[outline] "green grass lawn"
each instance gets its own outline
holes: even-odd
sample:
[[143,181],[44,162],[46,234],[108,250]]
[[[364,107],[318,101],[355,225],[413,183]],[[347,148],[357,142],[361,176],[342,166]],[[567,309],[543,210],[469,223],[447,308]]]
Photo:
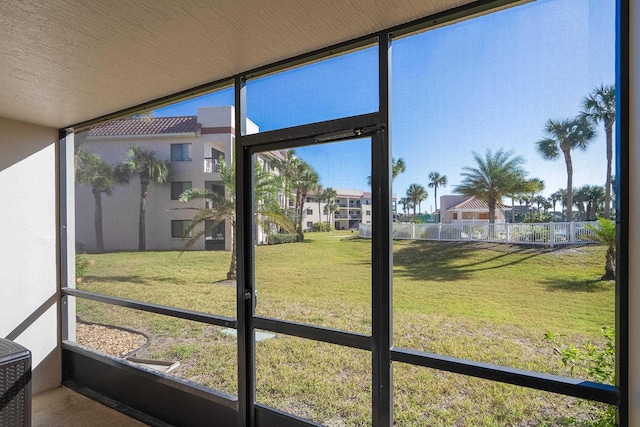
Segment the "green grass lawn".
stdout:
[[[604,261],[604,249],[595,245],[549,248],[461,242],[394,241],[394,345],[561,375],[570,374],[543,335],[547,330],[579,346],[589,342],[600,343],[600,328],[614,324],[614,282],[600,282]],[[307,233],[303,243],[256,247],[255,273],[258,296],[257,314],[362,333],[371,333],[371,242],[343,232]],[[368,425],[371,416],[370,399],[371,356],[367,352],[285,336],[257,343],[257,401],[330,425]],[[592,416],[599,407],[565,397],[396,363],[394,368],[395,418],[398,425],[574,425],[568,416],[576,417],[578,424]],[[235,317],[235,286],[225,281],[230,253],[219,252],[148,252],[86,255],[95,261],[79,288],[101,293]],[[219,328],[78,299],[78,314],[83,320],[129,327],[150,334],[149,356],[182,361],[178,376],[231,393],[237,392],[235,339],[221,333]],[[577,369],[573,375],[586,379],[586,372]]]

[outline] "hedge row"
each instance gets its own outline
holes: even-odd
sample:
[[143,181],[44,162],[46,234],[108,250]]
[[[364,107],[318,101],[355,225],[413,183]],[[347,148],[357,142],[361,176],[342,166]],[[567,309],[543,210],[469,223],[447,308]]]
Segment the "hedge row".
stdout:
[[281,233],[269,235],[267,240],[269,245],[274,245],[278,244],[291,243],[297,242],[299,237],[297,234],[290,234]]

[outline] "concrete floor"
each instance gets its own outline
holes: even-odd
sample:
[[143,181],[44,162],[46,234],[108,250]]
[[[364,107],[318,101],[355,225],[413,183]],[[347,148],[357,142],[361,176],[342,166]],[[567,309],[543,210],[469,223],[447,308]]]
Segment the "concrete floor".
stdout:
[[146,425],[121,413],[88,398],[65,387],[59,387],[32,397],[32,427],[110,427],[114,426],[125,427],[134,427]]

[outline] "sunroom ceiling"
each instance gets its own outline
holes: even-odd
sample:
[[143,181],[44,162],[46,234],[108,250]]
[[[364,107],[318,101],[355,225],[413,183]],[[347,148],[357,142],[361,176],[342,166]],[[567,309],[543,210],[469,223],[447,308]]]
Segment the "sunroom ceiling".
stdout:
[[471,0],[341,0],[306,1],[278,0],[108,0],[98,1],[76,0],[4,0],[0,5],[0,116],[52,127],[64,127],[261,66],[365,35],[471,2]]

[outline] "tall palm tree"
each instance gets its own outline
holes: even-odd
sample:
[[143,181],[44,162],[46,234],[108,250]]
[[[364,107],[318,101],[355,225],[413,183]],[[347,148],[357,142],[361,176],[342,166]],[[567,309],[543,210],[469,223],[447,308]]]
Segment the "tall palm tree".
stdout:
[[[396,162],[396,160],[392,158],[392,180],[396,178],[400,173],[404,173],[406,169],[406,165],[404,160],[400,157]],[[371,176],[367,176],[367,182],[368,186],[371,186]]]
[[595,221],[597,218],[597,214],[599,207],[600,203],[604,200],[605,196],[605,192],[603,186],[594,185],[586,186],[587,196],[587,204],[586,211],[585,220],[590,221]]
[[406,215],[407,211],[407,208],[409,204],[409,201],[407,197],[401,197],[398,201],[399,204],[403,206],[402,207],[403,215]]
[[437,204],[437,191],[438,187],[446,187],[447,183],[447,179],[446,175],[441,175],[437,172],[431,172],[429,175],[429,181],[428,186],[434,189],[434,200],[435,212],[438,209]]
[[414,183],[409,186],[407,190],[406,197],[410,200],[413,207],[413,213],[415,218],[416,214],[416,205],[418,208],[418,212],[421,213],[421,207],[420,209],[421,202],[427,198],[428,194],[423,186],[419,184]]
[[[187,190],[180,195],[180,201],[185,203],[195,200],[207,200],[206,208],[187,207],[182,209],[195,211],[195,214],[185,231],[185,235],[191,235],[190,239],[185,243],[185,249],[191,247],[206,231],[203,226],[196,234],[192,233],[195,228],[209,220],[213,227],[227,220],[231,227],[230,235],[232,250],[229,268],[227,275],[227,280],[235,280],[237,276],[237,256],[234,232],[236,226],[235,195],[235,170],[233,166],[226,166],[223,159],[220,163],[220,176],[224,184],[226,194],[222,195],[210,190],[196,188]],[[254,221],[262,226],[269,233],[271,223],[287,231],[293,232],[295,228],[282,209],[279,203],[278,194],[282,188],[281,177],[264,172],[256,162],[254,172]]]
[[295,155],[295,150],[289,149],[284,152],[284,159],[275,158],[272,162],[273,167],[279,171],[283,179],[285,200],[285,211],[289,211],[289,201],[292,196],[292,192],[291,181],[300,160]]
[[580,115],[596,125],[600,123],[604,124],[606,139],[606,154],[607,164],[604,207],[604,217],[609,220],[611,213],[611,190],[612,184],[611,180],[612,172],[613,150],[613,141],[612,136],[616,113],[616,90],[614,85],[606,86],[602,85],[593,90],[583,101],[583,106],[584,110]]
[[545,189],[545,185],[544,181],[538,178],[530,178],[523,183],[527,193],[527,201],[531,203],[532,210],[531,214],[533,214],[533,204],[537,194]]
[[314,188],[313,191],[315,192],[316,196],[316,201],[318,205],[318,211],[317,209],[319,219],[318,222],[319,226],[319,230],[317,231],[322,231],[322,219],[321,206],[321,202],[326,201],[325,194],[325,190],[322,185],[318,182]]
[[559,192],[553,192],[548,198],[548,200],[551,204],[551,206],[554,213],[556,210],[556,204],[557,202],[562,200],[562,197]]
[[[564,214],[566,205],[567,194],[566,189],[562,188],[560,189],[559,189],[551,195],[556,199],[556,200],[561,202],[562,208],[561,213]],[[555,210],[555,204],[554,206],[554,212]]]
[[131,175],[138,175],[140,182],[139,228],[139,242],[138,249],[142,251],[146,250],[146,206],[149,186],[151,183],[160,184],[165,184],[171,179],[172,173],[171,164],[167,161],[160,160],[154,151],[148,151],[136,146],[131,146],[128,151],[125,163],[126,167]]
[[561,152],[564,157],[567,173],[567,221],[571,222],[573,218],[572,215],[573,197],[572,186],[573,166],[571,156],[571,151],[578,148],[585,150],[595,133],[593,128],[587,119],[583,117],[577,117],[577,118],[559,121],[549,120],[545,127],[545,132],[547,137],[537,142],[539,152],[545,159],[552,160],[557,159]]
[[297,232],[301,242],[304,238],[302,222],[304,202],[309,192],[317,185],[319,178],[317,174],[309,164],[299,158],[296,163],[296,167],[290,179],[292,189],[295,190],[295,207],[297,215]]
[[501,202],[503,196],[520,192],[523,184],[526,173],[522,167],[524,160],[521,156],[513,156],[511,152],[505,152],[501,149],[494,153],[488,149],[484,159],[474,152],[473,154],[477,167],[464,167],[461,174],[463,178],[461,184],[455,187],[453,191],[466,196],[473,196],[487,203],[489,211],[489,223],[495,223],[495,211],[497,203]]
[[539,194],[532,199],[532,204],[535,203],[537,204],[538,213],[542,213],[542,209],[547,203],[547,199],[543,196]]
[[337,191],[329,186],[324,192],[324,196],[327,203],[325,206],[326,213],[328,226],[327,231],[330,231],[332,222],[331,217],[338,209],[340,207],[336,201],[337,195]]
[[588,185],[585,185],[578,188],[574,188],[572,192],[573,194],[573,201],[574,205],[578,208],[578,220],[581,221],[586,220],[586,214],[585,203],[588,203],[590,197],[589,193],[590,189]]
[[102,220],[102,194],[111,195],[116,184],[123,184],[128,182],[128,177],[121,165],[116,166],[112,166],[104,162],[98,154],[93,153],[80,149],[77,154],[77,160],[76,179],[80,185],[91,187],[95,205],[94,210],[94,225],[96,237],[96,249],[99,253],[104,252],[104,244]]

